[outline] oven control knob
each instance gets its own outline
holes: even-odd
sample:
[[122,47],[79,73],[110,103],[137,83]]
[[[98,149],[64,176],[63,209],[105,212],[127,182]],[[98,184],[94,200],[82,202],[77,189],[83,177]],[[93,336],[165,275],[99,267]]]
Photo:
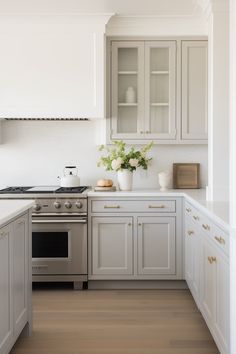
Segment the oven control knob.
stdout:
[[37,212],[38,211],[40,211],[41,207],[41,205],[37,203],[33,206],[33,210]]
[[61,203],[57,201],[55,203],[54,201],[54,206],[56,209],[60,209],[61,207]]
[[70,201],[66,201],[68,202],[65,202],[65,206],[68,210],[69,209],[72,207],[72,203]]
[[78,201],[75,203],[75,204],[78,209],[81,209],[83,206],[82,202]]

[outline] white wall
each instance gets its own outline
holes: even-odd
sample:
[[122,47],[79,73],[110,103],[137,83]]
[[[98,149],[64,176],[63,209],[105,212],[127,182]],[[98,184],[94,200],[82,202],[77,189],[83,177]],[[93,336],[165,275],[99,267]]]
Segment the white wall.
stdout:
[[[61,174],[62,170],[65,165],[78,165],[82,184],[93,185],[100,178],[106,176],[115,179],[116,177],[115,173],[107,172],[102,168],[96,166],[100,154],[98,151],[98,135],[100,122],[73,122],[5,121],[2,124],[2,144],[0,144],[0,188],[9,185],[29,185],[58,184],[57,176]],[[165,169],[172,169],[172,162],[199,162],[201,165],[201,182],[204,187],[207,182],[207,146],[188,146],[155,146],[150,154],[153,158],[152,164],[147,172],[142,170],[135,173],[134,178],[134,188],[158,188],[158,180],[157,173]]]

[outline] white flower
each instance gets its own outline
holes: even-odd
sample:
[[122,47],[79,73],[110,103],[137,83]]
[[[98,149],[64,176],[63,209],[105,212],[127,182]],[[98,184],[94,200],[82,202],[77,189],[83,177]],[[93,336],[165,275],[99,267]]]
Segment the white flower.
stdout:
[[114,170],[118,170],[121,166],[123,162],[123,161],[119,156],[118,158],[113,160],[111,164],[112,169]]
[[134,158],[132,160],[132,157],[129,161],[130,166],[133,167],[137,167],[139,163],[139,160]]

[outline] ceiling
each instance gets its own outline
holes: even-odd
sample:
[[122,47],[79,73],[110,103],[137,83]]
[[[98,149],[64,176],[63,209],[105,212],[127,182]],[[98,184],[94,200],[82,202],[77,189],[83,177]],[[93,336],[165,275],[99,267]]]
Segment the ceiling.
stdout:
[[115,13],[119,15],[139,15],[166,16],[166,15],[170,16],[181,15],[188,16],[198,12],[196,5],[197,0],[0,0],[0,13],[66,13],[76,12],[87,13],[95,13],[99,12],[102,13],[106,12]]

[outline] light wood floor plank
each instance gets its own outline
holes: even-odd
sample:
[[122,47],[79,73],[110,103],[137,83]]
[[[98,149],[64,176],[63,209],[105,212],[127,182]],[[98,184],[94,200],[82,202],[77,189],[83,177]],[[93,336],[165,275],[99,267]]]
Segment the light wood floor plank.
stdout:
[[100,290],[79,291],[67,290],[38,290],[33,292],[34,326],[33,335],[29,338],[20,338],[10,354],[220,354],[207,327],[188,290]]

